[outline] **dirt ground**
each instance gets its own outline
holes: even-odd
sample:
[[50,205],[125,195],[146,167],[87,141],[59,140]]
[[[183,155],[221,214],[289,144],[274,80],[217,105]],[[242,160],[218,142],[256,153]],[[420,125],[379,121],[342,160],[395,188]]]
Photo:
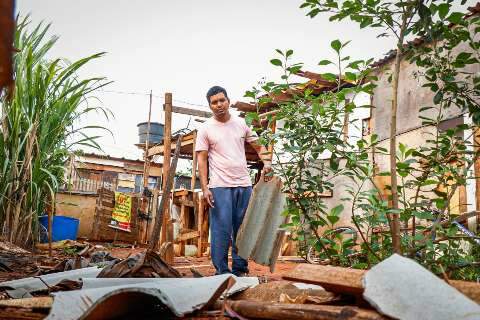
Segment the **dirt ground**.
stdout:
[[[13,251],[0,247],[0,282],[24,278],[38,275],[40,270],[47,270],[62,261],[74,257],[71,251],[61,249],[54,250],[52,257],[48,257],[48,252],[37,250],[33,253],[27,252]],[[214,275],[215,270],[211,262],[210,257],[175,257],[173,267],[179,271],[183,277],[194,277],[190,269],[193,268],[202,275],[207,276]],[[277,262],[274,273],[270,272],[269,267],[260,265],[252,261],[249,262],[249,276],[254,276],[263,277],[264,281],[280,280],[283,275],[293,269],[301,259],[294,262],[284,261],[281,259]],[[147,249],[140,247],[134,247],[120,244],[116,245],[109,243],[89,243],[93,245],[99,246],[98,251],[106,251],[116,258],[124,259],[131,255],[145,251]]]
[[[184,277],[192,277],[193,275],[189,268],[193,268],[205,276],[210,276],[215,274],[215,269],[209,257],[175,257],[173,267],[177,269]],[[293,269],[299,262],[288,262],[278,261],[275,268],[274,273],[271,273],[268,266],[264,266],[257,264],[253,261],[249,261],[249,276],[255,276],[264,277],[268,280],[280,280],[283,275]],[[140,248],[128,248],[114,247],[109,250],[112,256],[123,259],[131,255],[144,251],[146,249]],[[229,258],[229,263],[231,263],[231,258]]]

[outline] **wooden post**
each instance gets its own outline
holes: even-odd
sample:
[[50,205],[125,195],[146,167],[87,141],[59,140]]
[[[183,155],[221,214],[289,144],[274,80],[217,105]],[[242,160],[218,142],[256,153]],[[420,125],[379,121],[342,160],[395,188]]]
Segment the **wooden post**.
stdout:
[[[180,231],[184,230],[188,228],[187,220],[186,215],[187,217],[187,206],[186,208],[185,202],[187,199],[187,197],[184,193],[181,197],[181,201],[182,201],[180,208]],[[180,245],[180,256],[184,256],[185,254],[185,249],[186,241],[181,241],[179,245]]]
[[147,127],[147,135],[145,145],[144,161],[143,182],[143,187],[146,188],[148,187],[149,170],[150,166],[150,159],[148,156],[149,145],[150,129],[151,120],[152,100],[152,91],[150,91],[149,107],[149,111]]
[[[160,209],[162,214],[157,213],[153,230],[151,237],[151,241],[149,245],[149,250],[151,251],[155,250],[159,240],[160,232],[160,228],[164,229],[162,225],[165,221],[164,217],[167,210],[169,206],[169,197],[172,187],[178,160],[180,152],[180,145],[182,136],[180,134],[176,147],[175,154],[172,161],[171,169],[165,181],[165,187],[163,190],[162,198],[160,204]],[[166,258],[166,262],[171,264],[173,261],[173,245],[171,245],[167,251],[165,256]],[[170,220],[167,222],[171,224]],[[170,252],[171,255],[169,255],[169,250]]]
[[[146,214],[148,210],[148,205],[149,199],[145,192],[148,187],[148,182],[150,166],[150,158],[148,155],[149,146],[150,130],[151,119],[152,101],[152,89],[150,92],[148,121],[147,126],[147,134],[145,144],[144,159],[143,182],[143,187],[140,206],[140,211],[144,214]],[[144,220],[139,217],[139,234],[138,239],[140,243],[146,243],[148,236],[148,220]],[[148,218],[151,217],[147,214]]]
[[192,168],[191,187],[191,191],[193,192],[195,188],[196,178],[197,160],[196,152],[195,151],[196,145],[197,131],[194,131],[193,140],[192,151],[193,149],[192,160]]
[[50,209],[48,212],[48,241],[49,257],[52,257],[52,235],[53,229],[52,231],[53,225],[53,212],[55,205],[55,200],[51,198],[51,204]]
[[199,236],[198,238],[197,245],[197,257],[201,257],[203,252],[202,253],[203,241],[203,235],[202,228],[203,222],[204,208],[204,204],[203,195],[198,197],[198,202],[197,223],[197,228]]
[[[166,93],[165,96],[164,112],[165,116],[164,139],[164,144],[163,167],[163,190],[165,190],[168,175],[170,170],[171,153],[172,113],[172,93]],[[163,219],[161,235],[161,244],[167,241],[167,236],[168,222],[170,219],[170,215],[167,208],[163,212]]]

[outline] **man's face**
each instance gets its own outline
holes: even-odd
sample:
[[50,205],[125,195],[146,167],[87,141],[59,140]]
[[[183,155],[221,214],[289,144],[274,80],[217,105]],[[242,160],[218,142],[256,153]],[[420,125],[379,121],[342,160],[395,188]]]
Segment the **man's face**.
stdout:
[[229,99],[223,94],[225,93],[219,93],[210,97],[210,107],[213,113],[216,117],[221,117],[225,116],[228,112],[229,106]]

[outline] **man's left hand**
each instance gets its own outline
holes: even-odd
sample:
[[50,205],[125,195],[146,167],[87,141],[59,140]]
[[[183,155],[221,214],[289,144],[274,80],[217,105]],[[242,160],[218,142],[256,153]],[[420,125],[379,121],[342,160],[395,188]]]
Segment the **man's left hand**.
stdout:
[[273,171],[271,166],[269,165],[264,165],[262,172],[263,178],[264,176],[264,181],[266,182],[270,181],[273,177]]

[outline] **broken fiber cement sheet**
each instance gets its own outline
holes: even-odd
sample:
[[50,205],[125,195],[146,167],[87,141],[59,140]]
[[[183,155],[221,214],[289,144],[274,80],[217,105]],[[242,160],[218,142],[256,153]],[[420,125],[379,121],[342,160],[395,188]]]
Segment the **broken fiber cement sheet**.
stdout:
[[407,320],[451,320],[456,319],[469,320],[480,319],[480,305],[471,300],[413,260],[394,254],[368,271],[363,278],[365,290],[363,295],[366,300],[380,312],[396,319]]
[[265,182],[263,178],[254,187],[244,219],[237,236],[236,243],[238,249],[238,253],[242,258],[246,259],[250,258],[257,263],[264,265],[269,265],[272,272],[278,256],[285,231],[280,229],[281,225],[286,222],[286,218],[282,214],[285,208],[286,200],[285,194],[282,193],[282,183],[279,177],[273,177],[269,182]]
[[54,293],[54,301],[49,316],[45,319],[52,320],[99,319],[115,319],[129,313],[135,313],[135,308],[140,308],[137,312],[147,309],[155,305],[162,304],[172,311],[176,316],[180,317],[202,308],[207,304],[219,298],[227,288],[232,279],[236,283],[228,290],[228,294],[241,291],[258,284],[258,279],[254,277],[246,277],[238,278],[229,274],[199,278],[107,278],[85,279],[81,290],[69,291]]
[[21,298],[23,296],[28,296],[29,293],[48,289],[47,285],[51,287],[56,285],[63,280],[69,280],[78,281],[85,278],[95,278],[102,270],[102,268],[94,267],[87,268],[84,268],[50,274],[39,276],[3,282],[0,283],[0,288],[10,288],[14,290],[8,290],[8,294],[17,298]]

